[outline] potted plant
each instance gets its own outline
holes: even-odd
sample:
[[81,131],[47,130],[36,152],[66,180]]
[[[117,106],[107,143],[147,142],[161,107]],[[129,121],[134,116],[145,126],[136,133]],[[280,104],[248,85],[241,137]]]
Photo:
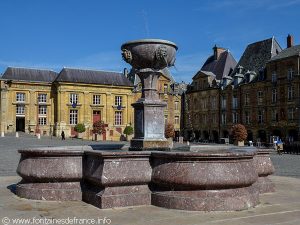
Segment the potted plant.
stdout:
[[244,125],[240,124],[236,124],[234,125],[233,125],[231,129],[232,135],[234,139],[234,144],[238,146],[244,146],[244,142],[247,138],[247,131]]
[[78,123],[74,128],[74,130],[78,133],[77,137],[79,138],[83,138],[83,134],[86,130],[85,125],[81,123]]
[[105,125],[104,121],[97,121],[93,123],[93,131],[92,129],[93,134],[97,135],[96,136],[95,140],[98,140],[97,136],[99,135],[102,139],[104,138],[100,136],[102,136],[106,131],[105,129]]
[[165,129],[165,136],[168,140],[170,148],[174,147],[173,146],[173,139],[175,135],[174,124],[170,123],[167,123]]
[[123,132],[126,136],[126,140],[128,140],[128,136],[132,135],[134,130],[133,131],[133,127],[129,125],[130,126],[126,126]]

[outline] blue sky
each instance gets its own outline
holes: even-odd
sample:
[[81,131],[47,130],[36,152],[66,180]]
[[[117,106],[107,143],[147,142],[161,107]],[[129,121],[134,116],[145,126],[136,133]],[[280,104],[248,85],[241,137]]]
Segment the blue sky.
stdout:
[[300,44],[300,26],[299,22],[300,0],[202,0],[188,0],[182,1],[154,0],[148,1],[142,0],[120,1],[112,0],[107,1],[95,0],[0,0],[0,7],[0,73],[3,73],[7,66],[30,67],[52,69],[58,71],[64,66],[69,67],[97,69],[102,70],[122,71],[124,67],[131,68],[122,59],[120,53],[121,44],[130,40],[145,38],[158,38],[165,39],[175,42],[179,48],[177,55],[176,68],[171,70],[176,81],[191,82],[191,78],[200,68],[207,57],[212,54],[212,48],[215,44],[229,49],[237,61],[248,44],[275,36],[282,47],[286,48],[286,37],[289,33],[294,36],[295,44]]

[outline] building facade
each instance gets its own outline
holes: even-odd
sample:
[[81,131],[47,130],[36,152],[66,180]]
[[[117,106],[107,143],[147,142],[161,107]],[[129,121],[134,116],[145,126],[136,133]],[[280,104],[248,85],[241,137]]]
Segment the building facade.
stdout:
[[[213,75],[203,71],[198,72],[193,79],[193,83],[188,92],[189,99],[189,106],[192,112],[193,128],[195,138],[207,138],[212,139],[212,135],[197,135],[197,130],[215,130],[219,126],[219,137],[230,137],[230,130],[233,125],[239,123],[245,125],[248,135],[248,140],[267,143],[271,142],[273,136],[277,136],[286,141],[299,141],[300,117],[300,79],[299,75],[300,45],[293,46],[293,38],[289,35],[287,39],[287,48],[283,50],[274,37],[248,45],[241,58],[231,73],[227,76],[223,76],[220,82]],[[217,120],[218,126],[212,127],[214,123],[215,119],[209,119],[209,128],[205,122],[207,117],[211,117],[214,113],[208,110],[205,114],[205,104],[199,102],[215,97],[213,96],[217,95],[219,112]],[[208,88],[200,89],[203,87],[201,79],[207,80],[206,76],[211,78],[210,81],[212,85]],[[210,99],[210,105],[215,104]]]
[[195,139],[201,141],[209,141],[218,142],[221,135],[221,120],[220,116],[221,108],[220,109],[221,94],[220,83],[223,78],[227,77],[231,74],[237,63],[234,58],[228,50],[215,46],[213,48],[213,55],[209,57],[201,68],[192,79],[193,79],[192,83],[188,89],[186,95],[186,101],[187,103],[185,109],[185,130],[184,135],[186,139]]
[[[135,102],[140,96],[140,85],[134,86],[132,82],[127,78],[128,74],[104,71],[89,70],[70,68],[64,68],[58,73],[48,70],[8,67],[1,78],[0,127],[2,132],[7,133],[19,131],[34,134],[49,135],[60,136],[63,130],[67,137],[74,137],[78,135],[74,128],[78,123],[84,124],[86,130],[81,136],[85,139],[95,139],[100,137],[93,134],[93,124],[97,121],[103,121],[106,127],[105,132],[100,138],[104,140],[111,140],[116,141],[120,140],[124,137],[123,132],[126,126],[134,126],[134,112],[131,104]],[[175,92],[177,87],[171,75],[169,74],[160,77],[158,84],[158,88],[161,100],[165,101],[168,105],[165,111],[165,122],[169,122],[174,123],[174,129],[178,134],[180,129],[181,109],[181,96]]]
[[67,137],[73,137],[78,134],[73,130],[76,124],[81,123],[85,125],[86,130],[83,134],[83,138],[88,139],[92,139],[96,137],[92,133],[94,121],[102,120],[106,125],[106,132],[101,136],[105,140],[119,140],[123,132],[124,128],[128,125],[133,125],[133,109],[131,105],[133,102],[132,84],[122,73],[78,69],[64,68],[59,74],[53,71],[22,68],[13,68],[9,67],[4,73],[1,80],[1,131],[6,133],[19,131],[34,134],[39,133],[43,135],[52,135],[59,136],[63,130]]

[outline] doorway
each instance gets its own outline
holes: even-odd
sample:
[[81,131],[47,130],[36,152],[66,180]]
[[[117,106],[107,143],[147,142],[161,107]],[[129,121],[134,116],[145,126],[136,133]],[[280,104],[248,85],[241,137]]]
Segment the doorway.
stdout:
[[16,117],[16,131],[25,132],[25,117]]
[[101,120],[101,111],[95,110],[93,112],[93,123],[97,122]]

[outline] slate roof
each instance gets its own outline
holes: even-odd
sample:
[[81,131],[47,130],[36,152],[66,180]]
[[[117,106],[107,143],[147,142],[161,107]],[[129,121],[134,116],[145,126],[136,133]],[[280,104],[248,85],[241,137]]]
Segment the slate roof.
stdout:
[[236,60],[234,58],[231,53],[227,50],[223,52],[222,52],[218,58],[218,59],[215,60],[213,55],[208,58],[204,64],[201,69],[203,71],[207,71],[211,72],[216,75],[216,79],[219,80],[220,80],[224,77],[222,76],[226,76],[230,74],[237,64]]
[[1,78],[1,79],[14,80],[22,81],[41,82],[45,82],[49,83],[53,82],[56,78],[57,77],[57,73],[51,70],[37,69],[28,68],[8,67]]
[[63,68],[59,74],[58,75],[55,81],[58,82],[69,82],[76,83],[97,84],[110,85],[119,86],[133,86],[133,85],[126,76],[125,77],[122,73],[114,72],[102,71],[83,69],[67,68]]
[[237,65],[235,69],[232,74],[236,73],[238,69],[239,65],[243,67],[244,71],[254,71],[258,74],[262,71],[263,71],[265,67],[267,62],[273,57],[277,55],[282,49],[274,37],[268,39],[253,43],[248,45]]
[[277,55],[273,57],[272,57],[270,61],[274,61],[293,56],[299,56],[300,54],[300,45],[295,45],[297,46],[293,46],[289,48],[287,48],[283,50]]

